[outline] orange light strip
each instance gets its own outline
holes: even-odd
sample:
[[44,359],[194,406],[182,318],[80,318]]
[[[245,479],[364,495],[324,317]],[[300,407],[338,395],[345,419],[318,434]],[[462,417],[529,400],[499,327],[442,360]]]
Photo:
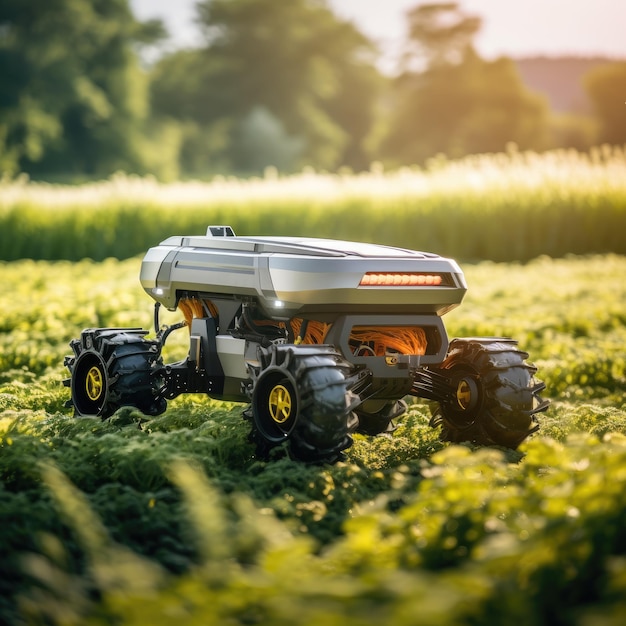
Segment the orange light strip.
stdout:
[[367,272],[361,280],[360,286],[437,286],[441,285],[443,281],[443,277],[438,274],[430,274],[406,272],[386,273]]

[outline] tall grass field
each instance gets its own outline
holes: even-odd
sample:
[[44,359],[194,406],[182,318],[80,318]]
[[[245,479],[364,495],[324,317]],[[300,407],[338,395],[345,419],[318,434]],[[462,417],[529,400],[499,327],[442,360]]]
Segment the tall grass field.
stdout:
[[72,187],[14,180],[0,182],[0,260],[14,260],[22,258],[57,260],[128,258],[141,253],[156,242],[174,234],[204,234],[207,224],[230,224],[239,235],[329,236],[341,239],[367,241],[433,251],[463,260],[526,261],[541,255],[559,257],[570,254],[626,253],[626,154],[623,149],[604,147],[586,153],[559,151],[542,154],[515,152],[469,157],[460,161],[432,160],[427,169],[406,169],[386,173],[374,164],[370,172],[356,175],[306,172],[285,178],[270,170],[263,178],[243,180],[226,178],[209,181],[160,184],[152,179],[118,175],[106,181]]
[[[621,626],[626,618],[626,257],[618,246],[623,230],[595,237],[593,229],[624,220],[626,188],[623,153],[602,151],[592,154],[510,155],[434,164],[428,172],[372,173],[363,176],[308,174],[293,178],[166,185],[126,177],[88,186],[56,187],[17,181],[3,183],[0,277],[0,623],[11,625],[272,625],[299,626],[528,625]],[[537,366],[552,404],[540,417],[541,428],[516,451],[442,443],[429,424],[431,406],[414,400],[391,436],[357,436],[344,461],[330,466],[294,462],[280,446],[268,462],[255,458],[242,406],[195,395],[180,396],[157,418],[126,407],[105,421],[72,417],[62,358],[71,351],[67,343],[87,327],[142,326],[152,331],[152,302],[139,285],[140,252],[168,235],[202,233],[208,222],[229,222],[241,233],[329,235],[421,247],[471,259],[497,247],[486,237],[484,249],[453,248],[484,229],[499,236],[524,216],[533,216],[516,259],[463,263],[469,290],[462,305],[444,316],[449,336],[514,336]],[[580,218],[594,243],[589,250],[538,251],[525,245],[550,231],[539,217],[552,215],[555,237]],[[169,339],[164,358],[176,360],[186,353],[187,331],[182,328]],[[444,215],[465,229],[446,236]],[[129,239],[116,240],[124,214]],[[165,324],[179,321],[178,313],[166,313]],[[427,219],[432,240],[418,226]],[[414,237],[433,244],[414,246]],[[379,233],[362,216],[372,216]]]

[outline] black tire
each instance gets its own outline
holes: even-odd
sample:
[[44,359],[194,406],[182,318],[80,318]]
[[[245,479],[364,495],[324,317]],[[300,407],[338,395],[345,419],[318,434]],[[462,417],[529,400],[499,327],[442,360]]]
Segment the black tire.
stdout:
[[71,399],[67,406],[74,406],[75,416],[84,416],[108,418],[118,409],[125,406],[135,407],[148,415],[157,415],[165,411],[167,401],[157,396],[158,380],[155,376],[155,367],[161,361],[157,342],[145,340],[143,336],[146,332],[136,329],[96,329],[83,331],[80,339],[72,342],[72,347],[76,356],[67,358],[65,364],[69,368],[71,376],[65,384],[71,388]]
[[288,440],[291,457],[306,462],[335,462],[352,443],[351,434],[359,423],[351,408],[354,396],[349,389],[348,375],[351,367],[335,350],[327,346],[290,346],[278,345],[270,348],[265,354],[264,363],[253,382],[251,408],[252,427],[251,440],[256,443],[258,456],[265,458],[273,447]]
[[525,362],[529,355],[517,348],[517,341],[506,338],[481,338],[477,339],[455,339],[451,341],[447,357],[436,371],[446,376],[455,392],[452,398],[440,402],[433,414],[430,424],[434,427],[441,426],[441,436],[442,441],[459,442],[469,441],[481,445],[496,445],[514,449],[539,428],[536,414],[547,409],[549,402],[541,400],[539,394],[546,386],[535,379],[536,367]]

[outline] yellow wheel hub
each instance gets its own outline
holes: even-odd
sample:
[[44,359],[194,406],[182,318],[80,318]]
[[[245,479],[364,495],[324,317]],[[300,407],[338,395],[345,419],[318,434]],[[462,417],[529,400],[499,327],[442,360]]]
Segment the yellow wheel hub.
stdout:
[[288,389],[281,384],[274,386],[269,395],[268,403],[270,416],[277,423],[282,424],[288,420],[292,411],[292,396]]
[[459,406],[463,409],[467,409],[470,405],[472,399],[471,388],[466,380],[461,380],[458,384],[456,394],[457,401]]
[[85,381],[87,397],[91,400],[96,401],[101,397],[104,387],[104,381],[101,369],[97,366],[93,366],[88,370]]

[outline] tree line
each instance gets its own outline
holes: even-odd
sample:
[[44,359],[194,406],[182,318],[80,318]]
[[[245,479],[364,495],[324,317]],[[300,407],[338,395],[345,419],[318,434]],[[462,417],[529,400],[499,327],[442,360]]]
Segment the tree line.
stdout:
[[500,151],[513,142],[521,149],[543,150],[556,147],[586,148],[597,143],[626,143],[626,62],[614,62],[590,71],[584,84],[595,109],[593,118],[557,118],[542,97],[526,89],[511,59],[484,60],[472,45],[482,21],[453,2],[419,4],[407,13],[408,35],[396,76],[384,76],[377,68],[378,50],[355,25],[336,16],[324,0],[200,0],[195,7],[203,42],[196,47],[162,54],[153,65],[144,63],[146,49],[157,49],[167,36],[164,26],[158,19],[140,23],[132,13],[128,0],[1,0],[0,11],[0,169],[6,176],[25,172],[33,178],[77,180],[107,176],[116,171],[155,175],[164,180],[185,177],[209,177],[217,173],[257,174],[270,165],[285,173],[308,167],[333,171],[343,167],[361,171],[377,160],[389,167],[423,164],[440,153],[454,159],[468,154]]

